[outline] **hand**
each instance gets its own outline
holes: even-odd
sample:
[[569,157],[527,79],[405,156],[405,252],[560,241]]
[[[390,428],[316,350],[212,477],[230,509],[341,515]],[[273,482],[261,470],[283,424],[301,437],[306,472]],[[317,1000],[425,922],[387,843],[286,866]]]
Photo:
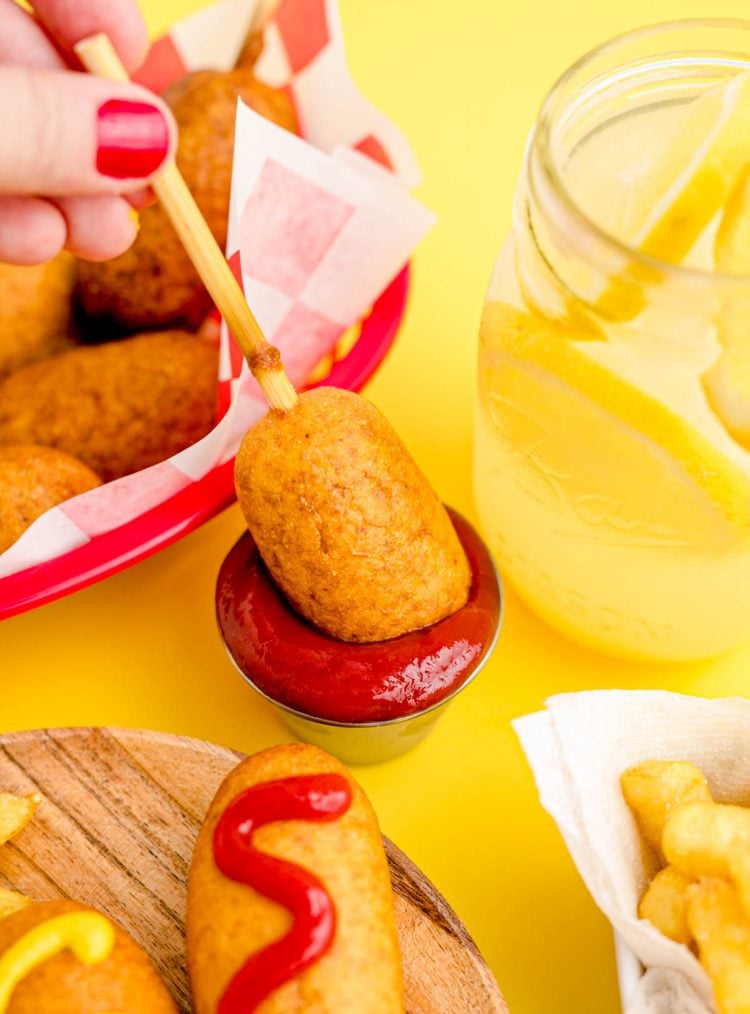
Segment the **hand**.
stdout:
[[72,46],[83,38],[100,30],[108,34],[129,72],[140,66],[148,47],[145,26],[133,0],[32,0],[33,14],[26,13],[14,0],[0,0],[0,261],[23,264],[37,263],[53,257],[64,247],[87,259],[100,260],[118,255],[130,246],[138,230],[135,208],[146,202],[144,187],[176,148],[176,130],[168,108],[148,90],[133,84],[112,82],[69,69],[78,65]]

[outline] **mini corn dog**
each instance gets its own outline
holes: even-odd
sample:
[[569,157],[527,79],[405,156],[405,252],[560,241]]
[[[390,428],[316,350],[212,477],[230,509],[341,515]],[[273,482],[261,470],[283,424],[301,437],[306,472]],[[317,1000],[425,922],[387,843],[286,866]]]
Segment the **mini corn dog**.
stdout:
[[[105,262],[78,262],[78,298],[86,316],[125,332],[166,326],[196,329],[210,308],[211,300],[162,207],[158,204],[141,211],[139,233],[130,249],[118,257]],[[181,134],[177,162],[221,248],[226,241],[233,147],[234,121],[238,97],[261,115],[294,132],[297,124],[292,105],[285,93],[267,87],[244,68],[226,74],[202,69],[182,77],[167,89],[164,98],[173,110]]]
[[27,366],[0,382],[0,444],[31,443],[55,447],[79,459],[105,481],[125,475],[165,459],[195,442],[209,431],[214,423],[218,350],[200,337],[177,331],[166,331],[140,335],[103,345],[76,348],[52,359]]
[[73,901],[59,900],[31,904],[0,920],[0,1014],[98,1014],[104,1012],[123,1014],[176,1014],[176,1009],[169,993],[148,957],[126,932],[95,910]]
[[101,481],[93,471],[73,456],[53,448],[29,444],[0,445],[0,553],[13,543],[33,521],[51,507],[85,491],[100,485]]
[[33,266],[23,266],[0,263],[0,378],[29,363],[50,357],[71,346],[72,340],[69,336],[71,321],[71,298],[75,277],[75,262],[72,255],[64,251],[51,261]]
[[[296,744],[268,749],[242,762],[226,778],[212,802],[196,845],[189,877],[187,916],[188,961],[196,1014],[248,1014],[256,1009],[266,1014],[295,1014],[299,1012],[350,1011],[360,1014],[396,1014],[403,1011],[401,971],[389,876],[376,818],[362,790],[338,761],[313,746]],[[314,902],[310,911],[289,912],[308,889]],[[258,876],[266,882],[262,893],[249,883]],[[317,817],[307,813],[309,806],[318,807]]]
[[250,531],[271,574],[295,608],[312,623],[340,640],[361,642],[386,640],[434,623],[466,604],[471,574],[462,548],[442,503],[388,422],[373,405],[354,393],[331,388],[319,388],[302,394],[297,404],[287,412],[272,411],[245,436],[236,460],[235,479],[239,501]]

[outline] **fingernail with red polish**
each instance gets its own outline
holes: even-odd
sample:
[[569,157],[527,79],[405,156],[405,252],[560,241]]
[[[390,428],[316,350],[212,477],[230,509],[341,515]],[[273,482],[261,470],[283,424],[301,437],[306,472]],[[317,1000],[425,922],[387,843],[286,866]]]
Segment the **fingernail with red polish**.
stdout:
[[97,144],[96,167],[100,174],[119,179],[147,177],[159,167],[166,157],[169,146],[169,133],[166,120],[159,109],[148,103],[117,99],[113,99],[100,106],[97,112]]

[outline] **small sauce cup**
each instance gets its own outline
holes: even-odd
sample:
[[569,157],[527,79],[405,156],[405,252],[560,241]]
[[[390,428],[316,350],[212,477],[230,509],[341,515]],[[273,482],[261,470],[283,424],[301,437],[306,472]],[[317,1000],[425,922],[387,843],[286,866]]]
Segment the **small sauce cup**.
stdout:
[[216,591],[217,620],[224,644],[235,666],[255,691],[278,708],[282,718],[298,739],[319,745],[348,764],[367,764],[385,761],[402,754],[420,742],[455,697],[474,680],[494,649],[502,622],[503,598],[499,574],[486,546],[471,525],[456,512],[448,511],[469,561],[473,578],[468,601],[462,609],[430,626],[384,642],[358,644],[342,642],[313,627],[293,610],[269,575],[248,532],[231,549],[220,569]]

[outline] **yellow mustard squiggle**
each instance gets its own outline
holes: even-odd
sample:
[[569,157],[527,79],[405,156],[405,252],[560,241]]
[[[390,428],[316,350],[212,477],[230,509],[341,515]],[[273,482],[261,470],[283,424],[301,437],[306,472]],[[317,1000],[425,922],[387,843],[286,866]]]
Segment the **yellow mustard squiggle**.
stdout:
[[85,911],[66,913],[48,920],[34,927],[12,944],[0,959],[0,1014],[5,1014],[13,991],[18,983],[39,965],[64,950],[69,949],[84,964],[92,965],[106,960],[110,955],[115,943],[115,933],[111,922],[104,916],[96,912]]

